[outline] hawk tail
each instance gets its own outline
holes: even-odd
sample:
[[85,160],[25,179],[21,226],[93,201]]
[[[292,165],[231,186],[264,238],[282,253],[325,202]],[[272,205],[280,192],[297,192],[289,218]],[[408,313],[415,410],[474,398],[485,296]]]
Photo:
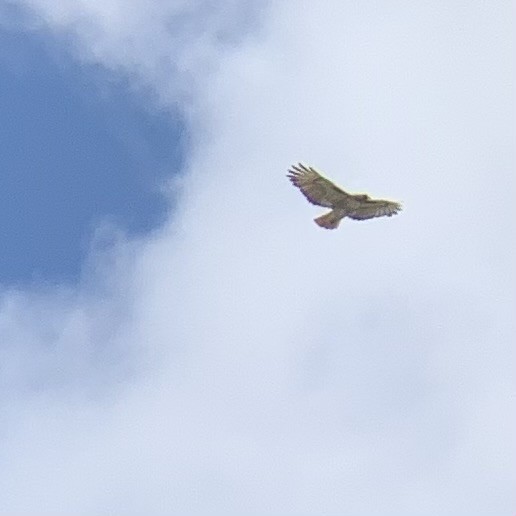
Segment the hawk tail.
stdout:
[[339,226],[340,220],[343,218],[334,212],[336,211],[330,211],[329,213],[325,214],[314,219],[315,223],[321,227],[327,229],[335,229]]

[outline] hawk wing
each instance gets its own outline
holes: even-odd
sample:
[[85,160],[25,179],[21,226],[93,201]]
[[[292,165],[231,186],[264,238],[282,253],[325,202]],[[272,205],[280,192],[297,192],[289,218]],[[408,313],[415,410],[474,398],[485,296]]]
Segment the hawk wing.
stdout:
[[299,163],[297,166],[293,165],[289,170],[287,176],[294,185],[299,188],[308,201],[316,205],[331,208],[335,207],[357,209],[360,205],[352,196],[338,187],[329,180],[325,178],[314,169]]
[[364,220],[376,217],[387,216],[391,216],[398,213],[402,208],[401,204],[397,202],[385,200],[380,200],[368,199],[366,200],[360,200],[359,206],[355,209],[347,214],[349,218],[357,220]]

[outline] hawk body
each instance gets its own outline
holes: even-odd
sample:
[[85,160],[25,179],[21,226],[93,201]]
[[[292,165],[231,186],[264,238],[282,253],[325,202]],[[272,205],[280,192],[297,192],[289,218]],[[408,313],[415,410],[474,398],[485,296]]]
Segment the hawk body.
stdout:
[[399,212],[402,208],[400,203],[381,199],[372,199],[366,194],[351,194],[346,192],[321,175],[313,168],[300,163],[290,168],[287,176],[294,185],[299,188],[308,201],[313,204],[332,209],[328,213],[313,220],[320,226],[327,229],[333,229],[337,228],[341,220],[346,217],[357,220],[362,220],[384,216],[391,216]]

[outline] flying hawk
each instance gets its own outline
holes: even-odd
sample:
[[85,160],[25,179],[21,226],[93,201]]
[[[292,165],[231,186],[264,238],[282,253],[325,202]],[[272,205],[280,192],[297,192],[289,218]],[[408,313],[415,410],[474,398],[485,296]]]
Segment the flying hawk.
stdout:
[[344,191],[320,174],[313,168],[300,163],[290,168],[287,176],[295,186],[299,188],[308,201],[316,205],[331,208],[330,212],[313,219],[319,226],[328,229],[333,229],[337,228],[341,220],[346,217],[357,220],[363,220],[383,216],[391,216],[399,212],[402,208],[400,203],[388,200],[372,199],[366,194],[351,194]]

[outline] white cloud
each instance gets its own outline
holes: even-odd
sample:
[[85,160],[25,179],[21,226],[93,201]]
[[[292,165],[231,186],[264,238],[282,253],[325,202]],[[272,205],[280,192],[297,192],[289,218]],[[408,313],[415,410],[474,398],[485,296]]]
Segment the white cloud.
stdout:
[[[126,71],[155,89],[161,102],[176,103],[191,85],[187,107],[192,138],[181,206],[166,226],[143,241],[121,244],[101,258],[94,257],[78,292],[5,293],[0,324],[8,391],[1,454],[11,469],[2,473],[2,510],[7,513],[126,514],[504,514],[515,508],[514,379],[514,206],[514,57],[510,3],[401,4],[397,2],[344,3],[276,2],[262,15],[260,30],[233,41],[233,13],[258,12],[259,2],[244,10],[238,2],[171,4],[167,2],[97,3],[33,1],[29,3],[53,29],[76,34],[78,56]],[[403,199],[406,209],[397,218],[360,223],[344,222],[337,232],[323,232],[309,220],[318,213],[287,182],[282,171],[298,158],[320,167],[347,188]]]

